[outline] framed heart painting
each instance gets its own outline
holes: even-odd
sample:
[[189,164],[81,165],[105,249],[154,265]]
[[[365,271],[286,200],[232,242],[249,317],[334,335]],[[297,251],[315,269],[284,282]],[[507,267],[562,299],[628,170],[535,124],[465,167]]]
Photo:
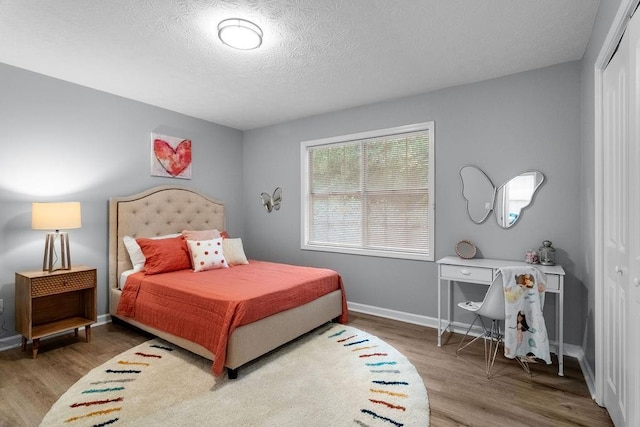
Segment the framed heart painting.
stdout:
[[151,132],[151,176],[169,177],[185,179],[191,179],[192,167],[192,142],[188,139],[163,135]]

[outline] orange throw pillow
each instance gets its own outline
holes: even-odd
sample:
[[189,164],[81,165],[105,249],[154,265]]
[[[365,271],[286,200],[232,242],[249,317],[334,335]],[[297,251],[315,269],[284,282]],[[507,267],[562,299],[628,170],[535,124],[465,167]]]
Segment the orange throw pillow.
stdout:
[[182,235],[185,240],[200,241],[206,240],[210,240],[221,237],[221,233],[216,229],[212,229],[208,230],[183,230]]
[[161,239],[138,238],[136,241],[139,245],[146,259],[144,267],[145,274],[156,274],[186,269],[191,269],[191,261],[187,245],[182,236],[173,238]]

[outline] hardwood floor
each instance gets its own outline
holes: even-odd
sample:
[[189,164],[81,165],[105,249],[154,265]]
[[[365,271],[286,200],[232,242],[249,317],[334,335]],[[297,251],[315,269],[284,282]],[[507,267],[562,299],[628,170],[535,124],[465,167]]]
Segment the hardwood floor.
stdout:
[[[436,344],[436,333],[434,329],[351,312],[350,325],[378,336],[398,349],[415,365],[427,388],[431,412],[431,426],[468,426],[612,426],[611,421],[605,409],[601,408],[592,401],[576,360],[565,357],[565,377],[557,376],[557,365],[532,365],[532,377],[524,373],[517,362],[498,356],[492,379],[485,378],[482,342],[457,357],[455,353],[459,336],[455,336],[439,349]],[[41,341],[39,356],[36,360],[30,358],[30,351],[23,353],[19,347],[0,353],[0,426],[38,426],[52,404],[73,384],[90,370],[126,350],[149,339],[149,335],[131,327],[117,323],[92,327],[92,343],[86,343],[70,334]]]
[[82,331],[78,338],[72,333],[41,340],[37,359],[31,359],[30,343],[26,352],[22,352],[20,347],[0,352],[0,427],[38,426],[50,408],[65,391],[86,373],[124,351],[151,338],[143,332],[120,324],[110,324],[92,327],[92,341],[86,344]]
[[552,365],[531,364],[531,376],[527,375],[516,361],[498,355],[490,379],[484,373],[484,347],[481,339],[456,356],[455,351],[461,336],[455,335],[443,341],[442,347],[437,347],[437,333],[435,329],[354,313],[350,320],[351,325],[374,334],[395,347],[412,362],[420,374],[427,389],[431,412],[431,425],[435,427],[446,426],[609,426],[613,425],[606,410],[600,407],[592,400],[577,360],[572,358],[564,357],[564,377],[558,376],[556,358]]

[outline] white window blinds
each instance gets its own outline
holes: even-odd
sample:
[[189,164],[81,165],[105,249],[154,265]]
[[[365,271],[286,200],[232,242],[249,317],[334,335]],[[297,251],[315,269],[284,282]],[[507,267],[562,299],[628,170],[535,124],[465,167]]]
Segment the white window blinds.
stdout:
[[319,141],[309,141],[303,144],[303,192],[303,248],[418,259],[433,259],[433,195],[431,189],[433,185],[433,122],[423,124],[372,132]]

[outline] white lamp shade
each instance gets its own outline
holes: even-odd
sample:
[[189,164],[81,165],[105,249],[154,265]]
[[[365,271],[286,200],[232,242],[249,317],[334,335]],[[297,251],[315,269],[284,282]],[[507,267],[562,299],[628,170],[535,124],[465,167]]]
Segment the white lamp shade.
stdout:
[[34,202],[32,205],[32,229],[41,230],[55,230],[81,228],[81,207],[79,202],[58,202],[44,203]]
[[250,50],[259,47],[262,43],[263,32],[257,25],[247,20],[236,18],[222,20],[218,26],[218,36],[223,43],[231,47],[242,50]]

